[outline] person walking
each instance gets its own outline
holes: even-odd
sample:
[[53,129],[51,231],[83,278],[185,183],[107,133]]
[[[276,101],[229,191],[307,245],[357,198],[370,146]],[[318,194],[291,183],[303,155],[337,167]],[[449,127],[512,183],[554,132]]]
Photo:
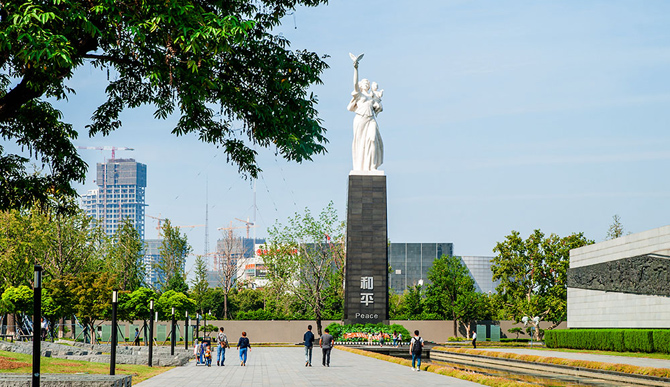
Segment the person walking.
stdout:
[[200,345],[199,356],[200,360],[200,364],[206,364],[205,358],[205,354],[207,347],[207,343],[203,338],[203,340]]
[[312,332],[312,325],[308,325],[307,330],[304,335],[303,340],[304,338],[305,356],[305,362],[306,360],[305,366],[312,367],[312,359],[313,343],[315,338]]
[[472,333],[472,344],[474,349],[476,349],[476,341],[477,335],[476,331],[473,330]]
[[229,345],[228,340],[223,327],[220,327],[217,337],[218,346],[217,347],[217,366],[224,366],[225,358],[225,351]]
[[320,346],[322,350],[322,362],[323,366],[329,367],[330,363],[330,357],[331,351],[333,344],[333,336],[329,334],[329,329],[327,328],[323,331],[325,332],[320,338]]
[[198,342],[198,341],[197,337],[194,342],[194,349],[193,353],[194,357],[196,360],[196,365],[201,363],[200,355],[200,346]]
[[397,347],[397,343],[398,339],[397,331],[394,331],[393,334],[392,338],[393,342],[392,343],[393,347]]
[[140,333],[138,328],[135,328],[134,345],[136,346],[140,346]]
[[[412,371],[420,371],[422,349],[424,345],[423,339],[419,335],[419,331],[415,329],[414,334],[415,336],[411,339],[409,351],[412,357]],[[414,367],[416,362],[416,368]]]
[[239,350],[239,355],[241,363],[241,366],[246,366],[247,357],[247,353],[251,348],[249,339],[246,336],[246,332],[242,331],[242,335],[239,339],[237,346]]

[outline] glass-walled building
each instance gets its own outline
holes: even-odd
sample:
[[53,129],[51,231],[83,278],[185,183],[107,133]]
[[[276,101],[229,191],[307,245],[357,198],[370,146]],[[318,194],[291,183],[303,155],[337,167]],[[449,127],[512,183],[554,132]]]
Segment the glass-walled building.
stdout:
[[[401,294],[410,287],[421,284],[425,286],[429,283],[428,272],[432,266],[435,259],[444,255],[453,255],[453,243],[390,243],[388,253],[388,258],[390,267],[389,278],[389,287],[397,294]],[[492,281],[491,264],[491,257],[462,256],[462,261],[468,269],[471,276],[475,281],[476,290],[483,293],[494,292],[497,284]]]
[[396,293],[400,294],[409,287],[422,283],[427,283],[427,274],[435,259],[444,255],[453,255],[453,243],[390,243],[388,251],[388,258],[390,267],[389,278],[389,285]]

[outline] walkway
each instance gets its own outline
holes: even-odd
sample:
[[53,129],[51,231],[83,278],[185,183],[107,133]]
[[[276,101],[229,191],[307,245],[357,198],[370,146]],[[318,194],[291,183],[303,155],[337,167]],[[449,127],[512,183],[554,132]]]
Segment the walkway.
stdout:
[[192,361],[185,366],[173,369],[136,385],[138,387],[176,387],[195,386],[200,387],[230,385],[259,386],[378,386],[383,384],[385,387],[398,386],[406,387],[415,385],[430,386],[445,386],[464,387],[481,386],[480,384],[426,372],[414,372],[408,367],[335,349],[332,353],[330,367],[322,367],[321,362],[321,354],[318,348],[314,348],[313,367],[304,367],[304,348],[260,347],[251,349],[246,367],[240,367],[235,348],[226,351],[227,357],[226,366],[218,367],[214,364],[210,367],[198,366]]
[[567,359],[592,361],[608,363],[625,364],[643,367],[666,368],[670,369],[670,360],[655,359],[642,357],[613,356],[609,355],[569,352],[544,350],[536,350],[521,348],[504,348],[492,349],[484,347],[479,348],[484,351],[490,351],[511,353],[527,355],[534,355],[546,357],[553,357]]

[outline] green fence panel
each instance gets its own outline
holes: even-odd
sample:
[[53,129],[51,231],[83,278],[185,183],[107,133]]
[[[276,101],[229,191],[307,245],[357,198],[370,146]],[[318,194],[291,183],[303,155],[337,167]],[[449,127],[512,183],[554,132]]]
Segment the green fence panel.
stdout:
[[499,342],[500,340],[500,326],[496,325],[491,325],[491,332],[490,330],[491,335],[490,339],[494,342]]
[[480,341],[485,341],[487,338],[487,326],[485,325],[477,325],[476,330],[477,336],[477,340]]
[[166,340],[167,331],[167,327],[164,325],[157,325],[156,328],[156,340],[160,342]]

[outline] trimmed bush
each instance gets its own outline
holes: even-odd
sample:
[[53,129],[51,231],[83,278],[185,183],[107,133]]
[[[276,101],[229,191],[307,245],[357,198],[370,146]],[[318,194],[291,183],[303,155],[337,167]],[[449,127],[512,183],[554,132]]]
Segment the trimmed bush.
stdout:
[[670,330],[632,329],[572,329],[570,330],[550,330],[545,333],[545,345],[550,348],[566,348],[575,349],[598,350],[622,352],[655,352],[670,353]]

